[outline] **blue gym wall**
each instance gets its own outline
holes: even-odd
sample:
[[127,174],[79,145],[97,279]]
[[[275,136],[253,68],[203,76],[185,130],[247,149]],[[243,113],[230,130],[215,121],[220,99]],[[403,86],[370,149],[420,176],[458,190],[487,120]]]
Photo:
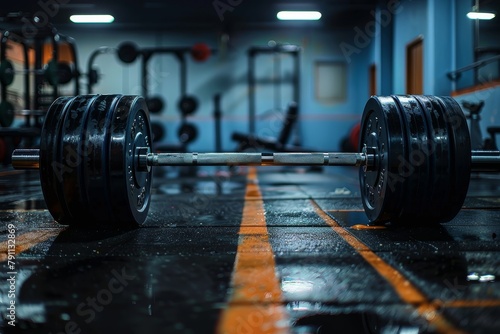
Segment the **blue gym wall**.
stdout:
[[[370,65],[374,63],[377,67],[377,94],[406,94],[405,79],[405,54],[408,43],[421,36],[424,42],[424,94],[448,95],[455,89],[471,86],[473,82],[471,73],[465,73],[455,84],[445,76],[448,71],[470,64],[473,59],[473,23],[464,16],[471,8],[471,0],[401,0],[396,14],[390,16],[388,21],[381,21],[386,7],[380,7],[374,15],[373,21],[355,28],[334,31],[326,27],[320,28],[309,25],[297,27],[239,30],[231,34],[230,47],[225,53],[215,55],[203,64],[188,60],[188,92],[197,96],[201,103],[199,110],[191,119],[200,129],[200,136],[188,149],[198,151],[214,151],[213,98],[214,93],[222,93],[222,107],[224,118],[222,125],[224,150],[229,151],[235,149],[235,143],[229,139],[233,131],[248,132],[248,121],[247,61],[246,52],[250,46],[265,46],[271,40],[281,43],[299,44],[303,49],[301,56],[301,117],[298,129],[292,139],[299,140],[305,147],[317,150],[337,150],[341,140],[359,119],[369,94],[368,78]],[[189,46],[197,42],[204,42],[215,48],[220,48],[218,34],[213,32],[185,31],[153,32],[146,36],[143,32],[123,32],[100,30],[71,29],[63,31],[77,40],[82,70],[91,51],[102,45],[116,46],[123,41],[133,41],[142,47],[155,46]],[[176,106],[179,97],[178,76],[178,64],[172,56],[157,56],[150,63],[151,78],[150,85],[150,94],[161,94],[167,99],[168,107],[160,116],[153,115],[153,119],[164,122],[167,132],[166,143],[176,143],[179,118]],[[323,60],[345,61],[348,69],[347,86],[347,98],[345,102],[334,104],[322,104],[316,100],[314,92],[314,62]],[[140,94],[139,63],[124,65],[118,62],[114,55],[103,55],[98,57],[96,64],[102,72],[102,80],[94,88],[94,92]],[[277,136],[281,128],[280,112],[273,112],[273,91],[270,85],[260,84],[256,86],[257,102],[257,113],[267,117],[256,123],[257,134],[264,136]],[[258,56],[257,77],[272,78],[272,56]],[[282,103],[280,107],[284,110],[291,99],[290,84],[283,83],[282,88]],[[282,56],[284,73],[291,70],[291,57]],[[355,46],[355,52],[346,54],[345,45]]]
[[[301,56],[301,116],[300,127],[293,139],[299,138],[301,143],[308,148],[320,150],[337,150],[341,139],[359,119],[365,102],[369,96],[368,79],[368,70],[371,60],[372,43],[347,58],[340,47],[341,43],[352,43],[356,33],[351,29],[335,33],[309,28],[239,31],[231,35],[231,47],[225,54],[217,54],[201,64],[188,59],[188,92],[197,96],[201,103],[199,110],[190,120],[201,130],[198,138],[188,149],[199,151],[214,151],[213,96],[217,93],[222,93],[222,107],[224,118],[222,125],[224,150],[235,150],[236,144],[229,139],[233,131],[248,132],[247,49],[252,46],[266,46],[271,39],[279,43],[299,44],[303,49]],[[76,30],[63,31],[76,39],[80,56],[80,65],[83,69],[91,52],[101,45],[116,46],[123,41],[133,41],[142,47],[159,46],[189,46],[197,42],[204,42],[215,48],[219,47],[217,34],[202,32],[175,32],[155,33],[146,37],[141,33],[131,33],[99,31],[98,40],[95,31]],[[169,107],[159,116],[153,114],[152,119],[162,121],[167,129],[167,137],[165,142],[175,144],[177,140],[176,132],[179,124],[179,116],[176,106],[179,97],[178,64],[173,56],[156,56],[150,63],[150,91],[152,95],[161,94],[166,98]],[[102,74],[102,80],[93,88],[93,92],[108,93],[141,94],[139,61],[131,65],[120,64],[114,55],[99,55],[95,63]],[[346,61],[348,70],[346,102],[325,105],[316,101],[314,90],[314,62],[319,60]],[[270,84],[259,84],[256,88],[257,101],[256,106],[257,114],[265,114],[262,121],[257,122],[256,133],[261,136],[277,136],[281,128],[280,112],[269,112],[273,107],[273,90]],[[257,59],[257,78],[272,78],[272,56],[260,55]],[[281,109],[285,110],[292,97],[291,84],[283,83]],[[292,56],[282,56],[283,74],[291,74]]]

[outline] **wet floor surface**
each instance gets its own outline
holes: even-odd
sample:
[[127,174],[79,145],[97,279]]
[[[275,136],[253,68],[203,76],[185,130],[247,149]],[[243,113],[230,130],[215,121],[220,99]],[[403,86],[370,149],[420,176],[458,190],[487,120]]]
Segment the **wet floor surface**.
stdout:
[[[294,333],[499,333],[500,327],[500,179],[474,175],[464,207],[453,221],[436,226],[390,227],[371,228],[362,210],[356,173],[341,169],[320,173],[268,170],[263,168],[253,178],[247,172],[232,176],[193,178],[155,177],[151,208],[146,222],[140,228],[119,230],[96,230],[67,228],[54,222],[45,208],[37,173],[0,171],[0,234],[2,267],[0,304],[3,319],[0,332],[11,333]],[[16,228],[15,299],[9,297],[7,250],[9,223]],[[15,300],[15,326],[10,325],[8,305]]]

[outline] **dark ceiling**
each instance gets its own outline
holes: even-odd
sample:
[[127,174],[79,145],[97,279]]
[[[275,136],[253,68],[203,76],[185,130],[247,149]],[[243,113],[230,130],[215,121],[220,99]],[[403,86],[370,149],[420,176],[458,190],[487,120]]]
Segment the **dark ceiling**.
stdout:
[[[298,1],[292,0],[284,1],[262,0],[183,0],[167,1],[155,0],[143,1],[121,0],[42,0],[38,1],[18,0],[16,1],[4,1],[1,6],[2,16],[10,12],[24,11],[33,14],[40,13],[49,15],[56,26],[70,25],[69,16],[73,14],[110,14],[115,17],[114,28],[123,29],[166,29],[185,28],[250,27],[254,28],[263,27],[286,26],[294,23],[279,22],[276,18],[277,11],[286,9],[299,10],[320,10],[324,16],[320,22],[310,22],[305,24],[335,27],[352,27],[356,25],[373,19],[371,12],[380,0],[310,0]],[[42,3],[56,3],[56,1],[62,4],[48,10],[44,9]],[[50,11],[57,12],[54,16]]]

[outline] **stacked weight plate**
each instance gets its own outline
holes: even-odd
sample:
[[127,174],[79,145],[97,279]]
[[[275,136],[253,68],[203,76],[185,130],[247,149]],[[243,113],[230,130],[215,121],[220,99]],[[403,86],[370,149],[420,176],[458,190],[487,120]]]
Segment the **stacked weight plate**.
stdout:
[[135,96],[109,95],[86,95],[73,98],[59,98],[52,105],[47,114],[40,146],[40,172],[42,188],[49,210],[55,219],[64,224],[88,226],[107,225],[128,226],[143,222],[147,215],[151,182],[151,171],[140,172],[136,169],[135,152],[137,147],[151,147],[151,136],[149,118],[144,100]]
[[433,224],[449,221],[458,213],[465,199],[469,182],[471,166],[471,150],[469,134],[466,120],[459,106],[453,99],[445,97],[415,96],[391,96],[387,97],[372,97],[366,105],[362,120],[360,146],[374,152],[376,157],[375,168],[371,170],[360,169],[360,185],[363,205],[370,221],[379,223],[389,221],[396,224],[406,223]]

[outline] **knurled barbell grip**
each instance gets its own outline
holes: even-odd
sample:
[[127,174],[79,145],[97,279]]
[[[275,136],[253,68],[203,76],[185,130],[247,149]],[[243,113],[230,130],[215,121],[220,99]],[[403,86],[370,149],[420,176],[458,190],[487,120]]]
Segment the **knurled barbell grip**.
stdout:
[[[360,166],[365,164],[367,160],[366,154],[362,153],[272,153],[268,154],[264,153],[165,153],[157,154],[149,153],[146,160],[148,166],[188,166],[192,165],[205,166],[223,166],[230,165],[253,166],[267,165],[278,166],[300,166],[323,165],[348,166]],[[144,159],[139,159],[139,161],[144,161]]]

